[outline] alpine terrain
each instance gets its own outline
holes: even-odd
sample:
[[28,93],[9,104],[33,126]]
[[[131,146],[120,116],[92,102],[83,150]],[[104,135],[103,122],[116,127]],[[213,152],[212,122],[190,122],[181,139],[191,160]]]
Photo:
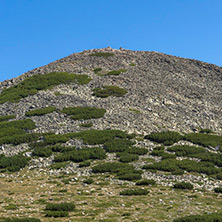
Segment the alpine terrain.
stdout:
[[107,48],[87,50],[66,57],[23,74],[18,77],[0,82],[0,221],[6,222],[73,221],[100,221],[153,222],[157,221],[182,222],[205,221],[209,222],[222,221],[221,201],[222,183],[222,68],[215,65],[191,59],[187,59],[156,52],[126,50],[122,48],[118,49]]

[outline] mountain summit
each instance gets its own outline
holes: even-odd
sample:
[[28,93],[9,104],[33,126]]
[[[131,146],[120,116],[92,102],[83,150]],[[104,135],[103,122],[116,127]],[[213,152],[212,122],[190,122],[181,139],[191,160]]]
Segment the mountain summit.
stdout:
[[[2,82],[0,86],[0,90],[13,86],[21,82],[28,77],[35,75],[41,75],[52,72],[64,72],[88,75],[92,80],[86,85],[78,85],[74,83],[67,85],[62,84],[44,91],[38,91],[38,93],[24,98],[17,104],[5,103],[0,106],[0,112],[3,114],[12,113],[20,116],[20,119],[30,108],[42,108],[46,106],[54,106],[59,109],[68,106],[96,106],[106,109],[106,114],[103,119],[93,120],[94,127],[99,129],[110,128],[120,129],[143,134],[163,129],[176,130],[188,132],[200,128],[209,128],[216,131],[221,132],[222,116],[221,118],[222,100],[221,102],[222,94],[221,88],[222,84],[222,68],[214,65],[190,59],[185,59],[156,52],[121,50],[106,48],[100,49],[86,50],[82,52],[74,54],[28,72],[14,79]],[[93,95],[92,90],[96,88],[105,86],[117,86],[126,90],[128,92],[122,97],[114,97],[100,98]],[[68,131],[59,126],[57,118],[50,119],[50,127],[47,120],[44,120],[38,130],[40,132],[51,130],[60,133]]]

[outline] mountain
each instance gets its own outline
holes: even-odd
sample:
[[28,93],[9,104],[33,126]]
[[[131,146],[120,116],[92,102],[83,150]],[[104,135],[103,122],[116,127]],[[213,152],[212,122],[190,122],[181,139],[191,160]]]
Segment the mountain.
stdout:
[[[203,211],[214,213],[220,208],[220,201],[215,197],[215,193],[221,193],[222,165],[222,113],[222,68],[215,65],[195,60],[172,56],[157,52],[121,50],[109,48],[86,50],[66,57],[23,74],[13,79],[0,82],[0,183],[2,199],[0,199],[2,221],[8,221],[11,211],[19,218],[26,216],[22,221],[54,221],[51,217],[66,218],[58,221],[172,221],[179,216],[199,214]],[[218,214],[210,214],[209,219],[222,217]],[[188,217],[185,221],[196,221]],[[14,218],[10,218],[14,221],[21,221]],[[180,189],[187,190],[180,193]]]

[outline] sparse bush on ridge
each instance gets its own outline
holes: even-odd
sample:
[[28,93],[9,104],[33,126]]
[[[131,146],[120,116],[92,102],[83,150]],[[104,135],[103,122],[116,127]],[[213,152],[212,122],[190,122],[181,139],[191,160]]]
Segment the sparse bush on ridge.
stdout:
[[82,75],[72,74],[64,72],[51,72],[51,73],[40,75],[35,75],[27,78],[20,83],[4,90],[2,92],[0,95],[0,104],[8,101],[11,102],[19,102],[21,98],[27,97],[27,96],[36,94],[39,90],[44,90],[49,89],[56,86],[60,84],[68,84],[72,82],[74,82],[78,84],[86,84],[90,82],[91,78],[90,78],[86,75]]
[[56,134],[58,135],[46,135],[44,138],[44,142],[48,145],[50,145],[51,143],[51,145],[59,143],[64,143],[68,141],[69,139],[66,135],[60,134]]
[[107,86],[103,86],[102,88],[95,88],[91,91],[93,91],[93,94],[92,95],[103,98],[109,97],[110,96],[121,97],[127,93],[127,90],[124,89],[117,86],[111,85]]
[[90,56],[101,57],[105,57],[106,58],[112,56],[114,56],[114,53],[102,52],[98,52],[88,55]]
[[55,107],[49,106],[51,107],[40,108],[42,109],[37,109],[30,111],[29,111],[24,114],[27,116],[41,116],[46,114],[51,113],[57,110]]
[[48,147],[37,147],[37,149],[36,147],[32,153],[33,156],[46,157],[48,157],[52,155],[52,149]]
[[5,116],[0,116],[0,122],[5,121],[16,118],[16,115],[3,115]]
[[102,72],[102,68],[98,67],[99,68],[96,68],[93,70],[95,74],[98,74],[101,70]]
[[93,123],[82,123],[84,124],[79,124],[80,127],[83,127],[88,128],[93,126]]
[[211,129],[205,128],[206,129],[202,128],[199,130],[199,133],[208,133],[206,134],[212,133],[210,134],[214,133]]
[[90,107],[67,107],[62,109],[61,112],[67,114],[67,115],[71,115],[71,118],[75,120],[83,120],[99,118],[103,117],[106,111],[106,110],[102,108]]

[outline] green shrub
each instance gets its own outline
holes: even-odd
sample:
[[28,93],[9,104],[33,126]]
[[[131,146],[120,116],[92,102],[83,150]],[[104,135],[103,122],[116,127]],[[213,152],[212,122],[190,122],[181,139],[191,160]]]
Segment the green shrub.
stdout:
[[123,72],[126,72],[128,70],[124,69],[120,69],[118,70],[114,70],[107,73],[105,74],[108,75],[119,75]]
[[87,167],[91,165],[90,161],[83,161],[85,162],[81,162],[79,165],[80,168],[85,167]]
[[131,147],[124,152],[126,152],[130,154],[144,155],[147,154],[148,150],[145,148],[133,147]]
[[211,129],[205,128],[206,129],[201,128],[199,131],[199,133],[208,133],[206,134],[212,133],[210,134],[214,133]]
[[189,172],[191,172],[204,173],[208,175],[213,175],[221,172],[221,170],[220,169],[215,167],[213,163],[207,162],[199,162],[191,160],[186,159],[184,160],[168,159],[166,159],[152,164],[142,166],[144,167],[143,168],[143,169],[147,169],[158,170],[162,171],[175,172],[179,170],[185,170]]
[[102,108],[90,107],[69,107],[65,108],[62,108],[64,109],[60,111],[68,115],[71,115],[71,118],[75,120],[83,120],[99,118],[103,117],[106,111],[106,110]]
[[125,190],[120,192],[120,195],[128,196],[137,195],[146,195],[150,192],[148,190],[144,189],[140,189],[136,188],[138,189],[131,189]]
[[3,115],[5,116],[0,116],[0,122],[5,121],[16,118],[16,115]]
[[55,218],[62,217],[68,217],[69,215],[67,211],[46,211],[45,216],[46,217],[51,217]]
[[80,127],[83,127],[88,128],[93,126],[93,123],[82,123],[84,124],[79,124]]
[[52,146],[52,144],[63,143],[67,142],[69,139],[70,138],[66,137],[66,135],[59,134],[57,135],[46,135],[44,138],[44,142],[49,145],[51,144]]
[[136,66],[136,64],[135,63],[131,63],[128,65],[132,66]]
[[48,203],[45,208],[46,211],[68,211],[66,212],[70,211],[73,211],[75,209],[75,205],[72,203],[68,203],[65,202],[61,203]]
[[1,221],[4,222],[41,222],[41,220],[36,218],[19,218],[15,217],[17,218],[1,218]]
[[135,154],[122,153],[122,155],[120,157],[120,162],[127,163],[134,161],[139,159],[139,156]]
[[215,189],[214,187],[214,191],[217,193],[222,193],[222,187],[216,187]]
[[41,116],[46,114],[51,113],[57,110],[55,107],[50,106],[50,107],[43,108],[39,109],[34,109],[36,110],[29,111],[24,114],[27,116]]
[[163,152],[161,156],[162,158],[162,160],[167,159],[176,159],[176,155]]
[[19,170],[27,165],[29,160],[31,159],[29,158],[24,156],[20,154],[19,155],[15,155],[10,157],[7,157],[3,155],[0,155],[0,168],[4,168],[8,170],[9,171],[16,172],[14,171],[19,171]]
[[46,157],[48,157],[52,155],[52,149],[49,147],[39,147],[35,149],[32,153],[33,156]]
[[173,188],[174,187],[176,189],[189,189],[189,190],[193,189],[193,185],[191,183],[187,182],[181,182],[174,184]]
[[212,213],[214,214],[197,215],[193,215],[180,218],[172,220],[174,221],[172,222],[222,222],[222,216],[221,212],[220,214]]
[[102,68],[98,67],[99,68],[96,68],[93,70],[95,74],[98,74],[101,70],[102,72]]
[[164,132],[154,132],[146,136],[145,135],[145,139],[148,139],[155,142],[159,143],[163,143],[165,145],[171,145],[179,141],[183,138],[183,136],[177,132],[171,131],[168,131]]
[[88,184],[92,184],[94,182],[92,178],[87,178],[89,179],[86,179],[82,182]]
[[193,154],[202,153],[206,153],[206,150],[204,148],[200,147],[193,146],[183,145],[179,145],[177,146],[169,147],[167,150],[171,152],[176,152],[174,153],[178,156],[192,156]]
[[213,135],[211,134],[195,133],[189,133],[191,134],[186,134],[184,137],[184,139],[191,142],[195,144],[201,145],[206,147],[213,146],[211,147],[221,146],[222,144],[222,136]]
[[128,149],[131,145],[135,144],[135,143],[129,140],[123,139],[117,139],[104,143],[104,149],[108,152],[122,152]]
[[125,172],[124,174],[117,176],[118,179],[123,180],[133,181],[140,180],[142,178],[141,173],[138,173],[134,172],[136,173],[132,172]]
[[125,139],[129,137],[125,132],[118,130],[96,130],[92,129],[90,130],[83,131],[76,133],[70,133],[65,135],[68,137],[73,138],[77,138],[82,139],[85,144],[95,145],[99,144],[103,144],[117,138]]
[[104,159],[106,158],[106,154],[104,150],[102,148],[98,147],[95,147],[91,148],[84,148],[68,152],[63,153],[60,155],[56,157],[55,157],[54,161],[56,162],[60,162],[69,161],[69,160],[75,162],[80,162],[85,161],[91,159]]
[[30,134],[23,134],[19,135],[7,136],[0,138],[0,145],[5,144],[10,144],[17,145],[23,143],[27,143],[32,142],[38,140],[38,139],[40,136],[40,134],[34,133]]
[[103,98],[109,97],[110,96],[121,97],[127,93],[127,90],[124,89],[117,86],[109,85],[110,86],[105,86],[102,88],[96,88],[92,90],[93,92],[93,94],[92,95]]
[[86,75],[80,75],[72,74],[64,72],[62,73],[52,72],[47,74],[41,75],[36,75],[26,78],[25,80],[18,84],[12,87],[6,89],[1,92],[0,97],[0,103],[4,103],[8,101],[11,102],[18,102],[23,98],[29,96],[27,95],[32,95],[36,94],[39,90],[44,90],[49,89],[56,86],[60,84],[68,84],[72,82],[74,82],[78,84],[85,84],[89,83],[91,79]]
[[51,146],[47,147],[49,148],[54,152],[58,152],[63,153],[73,151],[76,149],[73,147],[65,147],[58,144],[56,145]]
[[152,179],[144,179],[142,180],[137,182],[136,185],[140,185],[138,186],[143,185],[155,185],[156,183],[156,181]]
[[90,54],[89,56],[103,57],[108,58],[106,57],[114,56],[114,53],[102,52],[98,52],[96,53]]

